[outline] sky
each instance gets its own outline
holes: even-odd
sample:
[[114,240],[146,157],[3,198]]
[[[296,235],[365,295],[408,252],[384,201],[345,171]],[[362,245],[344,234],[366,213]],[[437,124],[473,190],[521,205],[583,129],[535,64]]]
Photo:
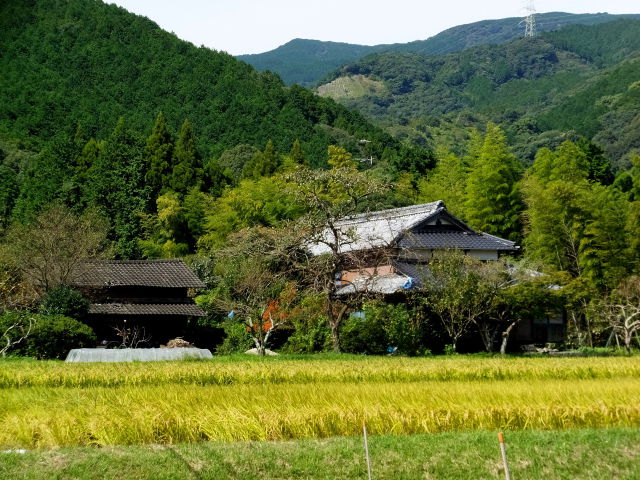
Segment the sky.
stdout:
[[[524,16],[526,0],[461,0],[457,1],[399,0],[183,0],[104,0],[123,7],[131,12],[148,17],[165,30],[173,32],[181,39],[235,55],[270,51],[295,38],[300,38],[368,45],[399,43],[426,39],[450,27],[482,20]],[[537,12],[561,11],[575,13],[640,13],[640,4],[635,0],[533,0]]]

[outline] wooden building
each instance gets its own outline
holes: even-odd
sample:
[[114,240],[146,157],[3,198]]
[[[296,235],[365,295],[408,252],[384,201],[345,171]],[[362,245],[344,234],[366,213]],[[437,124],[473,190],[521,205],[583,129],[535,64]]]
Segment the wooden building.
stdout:
[[203,284],[182,260],[138,260],[132,261],[92,260],[81,262],[74,271],[70,285],[83,293],[90,301],[89,315],[87,321],[94,329],[99,340],[114,341],[118,340],[115,328],[144,329],[146,335],[151,337],[150,346],[157,346],[172,338],[183,336],[190,318],[204,316],[204,311],[196,305],[190,295],[193,290],[204,288]]

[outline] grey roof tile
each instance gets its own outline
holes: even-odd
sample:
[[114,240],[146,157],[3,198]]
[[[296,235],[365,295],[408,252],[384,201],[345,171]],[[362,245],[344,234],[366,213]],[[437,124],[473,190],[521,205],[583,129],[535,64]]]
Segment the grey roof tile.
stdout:
[[400,247],[407,248],[444,249],[450,248],[452,249],[473,250],[490,250],[513,251],[518,250],[514,242],[484,233],[474,233],[458,231],[445,232],[407,233],[399,242]]
[[91,304],[89,310],[89,314],[126,315],[130,315],[134,316],[141,315],[153,315],[160,316],[164,315],[177,316],[204,316],[205,312],[197,305],[192,303],[168,304],[134,304],[112,303],[106,303],[104,304]]
[[183,288],[204,288],[203,284],[182,260],[144,260],[126,261],[104,260],[88,260],[80,263],[72,277],[72,285],[90,287],[127,286],[137,286]]

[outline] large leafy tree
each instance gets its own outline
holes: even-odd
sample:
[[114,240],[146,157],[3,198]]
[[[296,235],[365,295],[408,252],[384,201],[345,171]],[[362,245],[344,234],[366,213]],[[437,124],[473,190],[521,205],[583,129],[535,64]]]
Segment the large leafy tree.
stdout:
[[311,170],[301,167],[289,175],[289,179],[297,200],[307,213],[298,219],[295,229],[306,233],[308,243],[323,244],[327,253],[310,258],[309,262],[302,266],[306,271],[306,278],[311,289],[325,295],[327,320],[331,333],[332,347],[334,351],[340,351],[340,327],[349,306],[347,298],[340,298],[337,293],[340,286],[336,284],[335,277],[336,273],[356,267],[363,267],[368,259],[366,252],[353,251],[345,252],[345,246],[353,241],[348,232],[343,232],[337,223],[341,218],[365,211],[369,207],[375,207],[369,200],[388,190],[388,185],[370,176],[365,172],[358,171],[353,164],[348,161],[343,164],[339,163],[329,170]]
[[95,258],[105,254],[107,245],[106,238],[108,227],[106,220],[91,209],[81,216],[75,214],[62,204],[53,204],[29,224],[15,224],[8,230],[2,246],[3,260],[17,269],[28,282],[37,290],[46,292],[60,285],[69,283],[76,267],[84,259]]
[[439,319],[450,338],[453,350],[457,351],[459,341],[474,325],[479,328],[485,347],[488,351],[492,350],[494,339],[486,324],[480,321],[483,315],[487,315],[493,308],[496,297],[502,285],[500,280],[503,276],[503,272],[486,267],[479,261],[457,250],[441,251],[433,258],[423,276],[424,292],[423,302]]

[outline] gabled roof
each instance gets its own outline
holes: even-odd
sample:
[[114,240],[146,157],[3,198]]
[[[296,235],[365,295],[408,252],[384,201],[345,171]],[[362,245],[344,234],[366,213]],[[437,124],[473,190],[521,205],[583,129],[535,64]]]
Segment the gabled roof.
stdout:
[[[415,226],[424,222],[438,213],[446,210],[443,201],[438,201],[429,203],[367,213],[346,217],[335,222],[335,226],[341,231],[338,240],[339,246],[339,253],[391,246],[401,235]],[[332,251],[325,243],[335,243],[336,239],[330,229],[325,229],[316,241],[308,245],[312,254],[318,255]]]
[[[488,234],[476,232],[464,223],[449,213],[442,201],[367,213],[346,217],[335,222],[335,226],[339,231],[338,246],[339,253],[344,253],[375,248],[398,246],[405,248],[445,249],[514,251],[518,248],[514,242]],[[332,252],[327,243],[336,243],[333,232],[326,228],[313,243],[308,244],[312,254],[317,255]],[[446,220],[454,226],[452,230],[424,230],[424,225],[437,219]]]
[[104,260],[88,260],[80,263],[73,273],[71,282],[73,286],[86,287],[135,286],[177,288],[204,288],[203,284],[182,260],[144,260],[126,261]]

